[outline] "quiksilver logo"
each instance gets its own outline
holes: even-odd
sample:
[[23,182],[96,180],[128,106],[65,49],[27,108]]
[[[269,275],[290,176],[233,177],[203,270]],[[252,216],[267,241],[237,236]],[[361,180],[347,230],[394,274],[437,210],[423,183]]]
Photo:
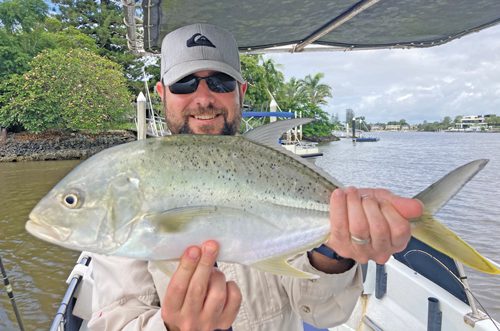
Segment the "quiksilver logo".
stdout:
[[187,40],[187,47],[202,46],[212,47],[215,48],[215,46],[208,38],[203,35],[199,33],[197,33]]

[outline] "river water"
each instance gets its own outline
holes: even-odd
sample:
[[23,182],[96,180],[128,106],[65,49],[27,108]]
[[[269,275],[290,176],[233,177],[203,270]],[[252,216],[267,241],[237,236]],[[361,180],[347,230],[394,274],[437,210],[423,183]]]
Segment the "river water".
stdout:
[[[440,219],[486,256],[499,262],[500,240],[500,134],[462,133],[439,133],[386,132],[373,134],[382,138],[378,142],[353,144],[347,139],[320,146],[325,155],[317,160],[316,164],[322,167],[344,184],[367,187],[385,187],[396,193],[407,196],[415,195],[456,167],[474,159],[485,158],[490,159],[489,164],[452,200],[436,215]],[[35,239],[25,232],[24,225],[30,211],[39,199],[61,178],[79,162],[76,161],[49,161],[21,163],[0,163],[0,253],[7,271],[27,330],[47,330],[65,290],[64,282],[78,257],[77,253]],[[500,280],[498,276],[483,275],[467,269],[472,290],[481,303],[495,319],[500,320]],[[0,330],[17,330],[17,323],[3,284],[0,284]]]

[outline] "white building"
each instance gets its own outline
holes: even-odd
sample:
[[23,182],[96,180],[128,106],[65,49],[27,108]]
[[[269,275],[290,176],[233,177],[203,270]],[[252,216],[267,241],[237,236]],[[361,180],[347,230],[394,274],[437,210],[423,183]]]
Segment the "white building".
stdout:
[[488,130],[489,128],[488,124],[485,119],[493,115],[466,115],[468,116],[463,116],[460,122],[455,123],[455,130],[464,131],[481,131]]

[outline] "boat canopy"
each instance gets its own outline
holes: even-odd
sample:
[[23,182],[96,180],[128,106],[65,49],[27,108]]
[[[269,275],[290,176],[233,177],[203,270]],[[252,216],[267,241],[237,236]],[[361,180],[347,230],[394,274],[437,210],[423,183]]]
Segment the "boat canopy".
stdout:
[[[169,32],[182,26],[198,22],[215,24],[233,32],[238,42],[240,51],[252,53],[265,52],[298,52],[306,50],[349,50],[364,49],[430,47],[442,44],[465,35],[500,23],[500,0],[447,0],[439,1],[417,0],[365,0],[361,1],[347,0],[296,0],[280,1],[258,0],[179,1],[155,0],[123,0],[129,32],[129,47],[138,52],[158,53],[164,36]],[[142,4],[139,12],[135,6],[138,2]],[[138,11],[141,17],[137,21]]]

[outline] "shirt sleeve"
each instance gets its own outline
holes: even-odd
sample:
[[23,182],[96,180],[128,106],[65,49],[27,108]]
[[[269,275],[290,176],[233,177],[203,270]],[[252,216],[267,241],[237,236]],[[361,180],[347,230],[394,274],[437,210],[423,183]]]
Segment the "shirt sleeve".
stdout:
[[132,331],[167,330],[161,317],[160,302],[152,277],[148,270],[148,262],[113,256],[104,256],[93,254],[92,259],[93,266],[92,275],[93,279],[92,302],[92,315],[87,326],[91,330],[110,331],[115,330]]
[[282,282],[287,292],[293,310],[300,315],[303,321],[320,328],[327,328],[342,324],[349,318],[362,291],[362,274],[360,266],[357,264],[345,272],[340,274],[328,274],[314,268],[310,263],[307,253],[303,253],[289,263],[299,269],[307,272],[319,275],[319,279],[301,279],[289,277],[282,277]]

